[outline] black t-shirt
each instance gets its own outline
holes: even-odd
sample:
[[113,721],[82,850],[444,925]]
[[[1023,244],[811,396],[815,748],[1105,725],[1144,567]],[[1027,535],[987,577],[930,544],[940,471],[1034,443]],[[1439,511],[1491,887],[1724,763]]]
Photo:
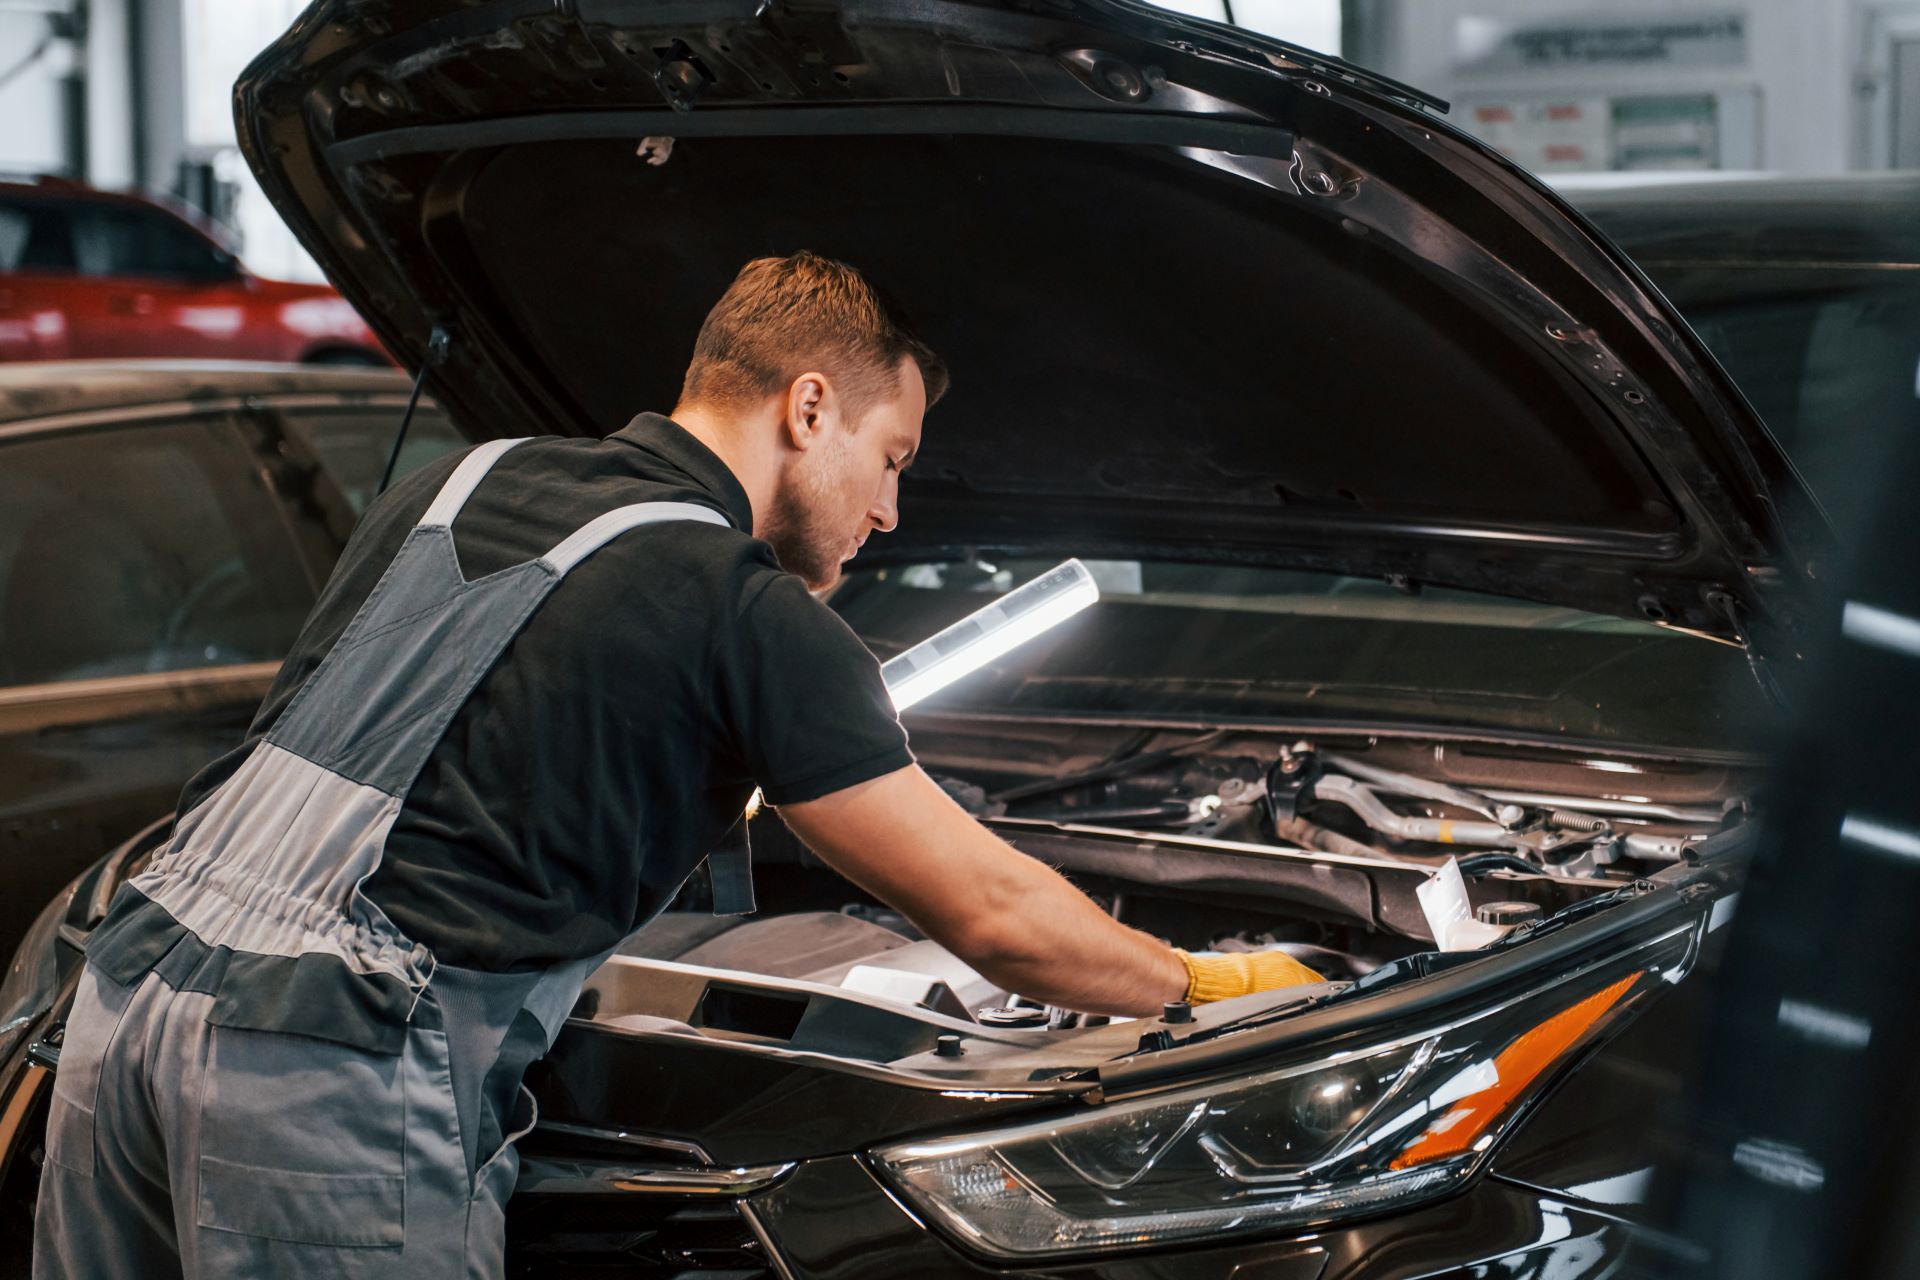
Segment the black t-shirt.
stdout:
[[[673,521],[626,532],[577,565],[546,599],[454,719],[406,797],[366,893],[407,936],[432,948],[440,962],[495,971],[536,967],[604,952],[658,911],[736,820],[756,783],[773,805],[811,800],[905,767],[913,761],[874,658],[839,618],[778,565],[768,544],[752,538],[749,500],[714,453],[667,418],[645,414],[603,441],[544,438],[517,445],[497,462],[452,525],[462,570],[469,579],[539,556],[600,513],[637,501],[697,502],[722,511],[735,527]],[[196,776],[182,796],[184,813],[229,776],[330,650],[457,463],[459,454],[418,470],[368,508],[254,722],[248,742]]]

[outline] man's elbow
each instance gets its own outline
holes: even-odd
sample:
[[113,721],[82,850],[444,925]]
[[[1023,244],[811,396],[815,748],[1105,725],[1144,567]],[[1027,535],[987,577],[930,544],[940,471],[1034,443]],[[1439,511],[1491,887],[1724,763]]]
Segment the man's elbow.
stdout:
[[1043,943],[1036,933],[1011,913],[982,911],[950,923],[942,944],[987,979],[1004,984],[1015,984],[1027,977],[1045,960]]

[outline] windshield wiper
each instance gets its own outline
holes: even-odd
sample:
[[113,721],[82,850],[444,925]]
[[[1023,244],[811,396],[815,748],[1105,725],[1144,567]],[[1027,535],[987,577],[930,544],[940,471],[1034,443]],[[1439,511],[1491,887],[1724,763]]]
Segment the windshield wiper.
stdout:
[[1484,795],[1446,783],[1385,769],[1342,755],[1327,753],[1322,757],[1326,762],[1349,776],[1384,787],[1395,794],[1432,800],[1481,814],[1494,822],[1505,826],[1518,821],[1524,812],[1519,805],[1499,805]]
[[1122,748],[1123,754],[1081,772],[1042,779],[1012,787],[990,794],[987,798],[990,802],[1004,804],[1092,783],[1107,781],[1153,768],[1192,753],[1216,745],[1236,731],[1223,729],[1213,731],[1175,745],[1150,751]]

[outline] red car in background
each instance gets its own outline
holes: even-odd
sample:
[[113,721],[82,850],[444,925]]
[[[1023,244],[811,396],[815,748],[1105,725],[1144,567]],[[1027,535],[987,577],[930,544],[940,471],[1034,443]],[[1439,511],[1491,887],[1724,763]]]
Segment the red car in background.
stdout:
[[109,357],[161,357],[373,365],[393,363],[351,305],[327,285],[270,280],[251,274],[215,235],[164,204],[145,196],[104,192],[53,177],[0,184],[0,361]]

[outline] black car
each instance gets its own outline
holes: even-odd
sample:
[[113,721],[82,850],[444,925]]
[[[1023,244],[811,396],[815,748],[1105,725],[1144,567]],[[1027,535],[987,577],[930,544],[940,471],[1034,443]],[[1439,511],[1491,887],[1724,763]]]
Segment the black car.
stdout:
[[1890,173],[1837,177],[1744,176],[1661,181],[1561,180],[1559,189],[1647,272],[1733,377],[1845,534],[1871,509],[1871,484],[1896,462],[1900,445],[1920,430],[1920,174]]
[[[901,530],[873,543],[831,601],[879,654],[891,654],[1074,554],[1102,585],[1101,603],[910,712],[914,751],[956,797],[1020,848],[1067,870],[1118,917],[1190,948],[1284,947],[1330,981],[1144,1020],[1085,1018],[998,990],[757,819],[761,916],[716,922],[697,883],[592,978],[554,1052],[528,1079],[541,1104],[509,1218],[511,1265],[525,1275],[1573,1276],[1606,1274],[1635,1237],[1650,1174],[1666,1157],[1645,1122],[1678,1087],[1750,836],[1757,786],[1832,539],[1778,446],[1691,331],[1624,255],[1542,186],[1454,128],[1417,92],[1299,49],[1131,3],[763,6],[319,3],[241,78],[241,142],[269,194],[341,288],[472,436],[605,432],[639,409],[671,404],[697,322],[746,257],[807,247],[862,266],[957,372],[904,489]],[[5,1212],[24,1221],[61,1006],[88,928],[159,833],[126,844],[48,910],[6,984]],[[1454,872],[1480,930],[1438,922],[1423,899]]]
[[[10,952],[47,899],[109,849],[171,808],[192,772],[239,741],[384,466],[409,388],[399,373],[128,361],[0,365],[0,875],[0,948]],[[436,406],[417,411],[401,466],[409,468],[462,442]]]
[[1660,1120],[1669,1130],[1661,1141],[1685,1157],[1666,1164],[1652,1195],[1666,1218],[1638,1264],[1671,1280],[1808,1280],[1829,1276],[1900,1278],[1920,1274],[1920,1230],[1913,1211],[1920,1098],[1911,1084],[1920,1031],[1912,1016],[1912,974],[1920,957],[1920,935],[1910,925],[1920,893],[1920,744],[1912,733],[1920,680],[1920,529],[1911,517],[1911,489],[1920,476],[1920,435],[1910,434],[1873,458],[1881,474],[1859,482],[1862,533],[1839,577],[1844,602],[1818,647],[1815,686],[1804,699],[1777,769],[1775,797],[1729,939],[1708,1050],[1692,1082],[1690,1105]]

